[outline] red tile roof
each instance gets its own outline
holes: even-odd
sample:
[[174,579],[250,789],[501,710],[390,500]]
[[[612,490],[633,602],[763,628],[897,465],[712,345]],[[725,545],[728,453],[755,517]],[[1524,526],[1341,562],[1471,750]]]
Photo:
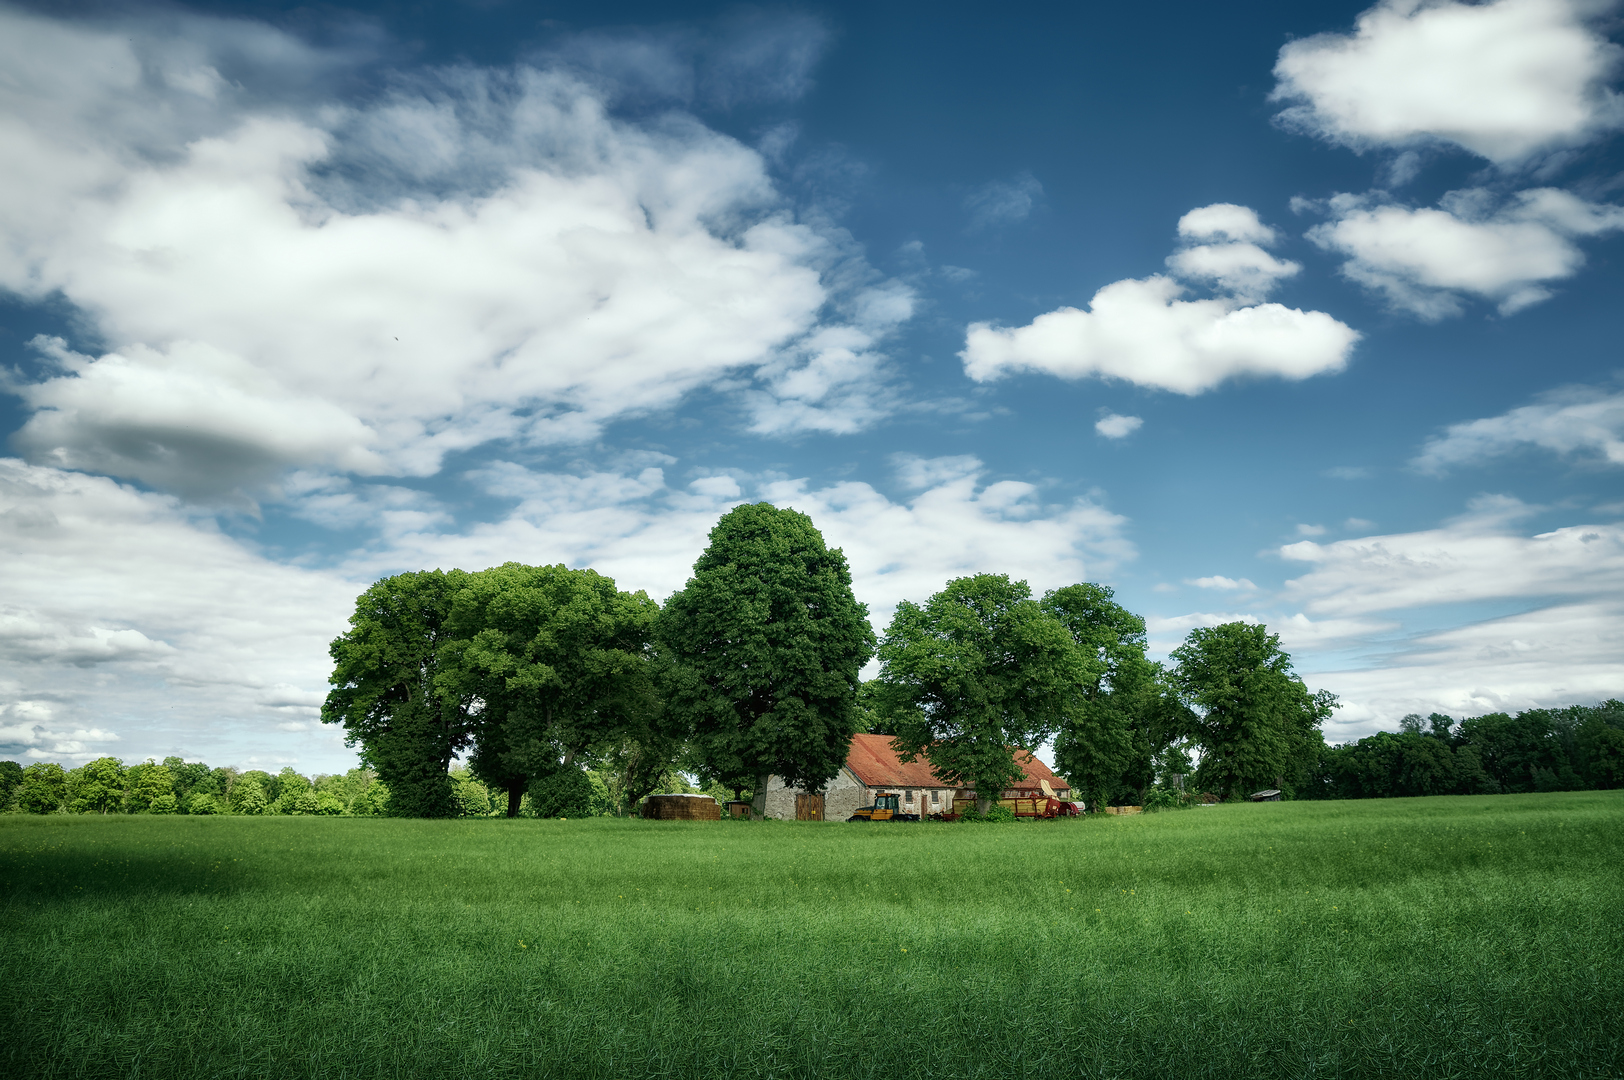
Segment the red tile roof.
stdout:
[[[921,758],[912,763],[903,763],[891,746],[891,737],[884,735],[858,734],[853,737],[848,754],[847,765],[862,783],[871,788],[913,788],[954,787],[936,776],[928,762]],[[1016,756],[1016,762],[1026,770],[1027,782],[1017,786],[1037,788],[1040,780],[1047,780],[1055,791],[1070,787],[1032,754],[1020,750]]]

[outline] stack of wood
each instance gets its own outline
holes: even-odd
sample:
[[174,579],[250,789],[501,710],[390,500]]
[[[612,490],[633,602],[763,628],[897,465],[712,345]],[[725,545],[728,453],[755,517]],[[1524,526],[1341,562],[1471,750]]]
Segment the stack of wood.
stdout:
[[661,794],[648,796],[642,806],[642,815],[645,819],[666,820],[720,821],[721,809],[715,798],[707,795],[687,794]]

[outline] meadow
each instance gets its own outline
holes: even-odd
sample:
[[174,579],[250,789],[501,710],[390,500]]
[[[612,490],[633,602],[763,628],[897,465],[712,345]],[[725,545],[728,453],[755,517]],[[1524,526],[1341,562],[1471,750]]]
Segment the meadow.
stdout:
[[7,816],[0,819],[0,982],[5,1021],[0,1074],[10,1077],[669,1077],[888,1078],[1620,1076],[1624,1059],[1624,792],[1231,805],[1134,817],[997,825],[288,818]]

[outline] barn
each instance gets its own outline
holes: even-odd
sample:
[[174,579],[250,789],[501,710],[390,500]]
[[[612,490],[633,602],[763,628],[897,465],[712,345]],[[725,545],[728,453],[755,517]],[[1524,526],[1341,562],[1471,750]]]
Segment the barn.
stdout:
[[[845,821],[858,807],[871,805],[877,792],[900,793],[902,812],[928,816],[935,813],[951,811],[953,798],[975,794],[941,781],[923,759],[908,764],[899,759],[887,735],[858,734],[853,737],[845,765],[820,795],[785,787],[779,776],[770,777],[766,794],[766,816],[787,820],[816,820]],[[1069,786],[1031,753],[1019,752],[1016,760],[1028,773],[1021,794],[1031,795],[1046,780],[1059,798],[1070,799]],[[1006,797],[1017,797],[1012,790]]]

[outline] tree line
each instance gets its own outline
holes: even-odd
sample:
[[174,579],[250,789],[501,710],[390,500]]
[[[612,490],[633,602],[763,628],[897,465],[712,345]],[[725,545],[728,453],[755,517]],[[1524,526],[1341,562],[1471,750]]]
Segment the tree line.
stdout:
[[1404,716],[1397,732],[1381,732],[1342,746],[1326,747],[1303,796],[1326,798],[1359,798],[1453,794],[1492,794],[1616,788],[1624,785],[1624,703],[1610,699],[1598,705],[1489,714],[1460,720],[1441,714]]
[[[769,775],[802,790],[821,792],[844,764],[852,736],[861,731],[889,734],[904,760],[926,760],[943,780],[992,798],[1022,776],[1015,753],[1054,740],[1057,767],[1092,806],[1143,796],[1162,774],[1192,772],[1197,783],[1226,797],[1266,784],[1291,788],[1310,784],[1324,745],[1319,731],[1336,699],[1307,690],[1275,636],[1261,626],[1238,623],[1192,631],[1168,668],[1147,658],[1144,621],[1115,602],[1111,588],[1085,582],[1034,596],[1027,583],[989,572],[958,579],[922,603],[902,602],[884,635],[877,638],[853,590],[848,564],[805,514],[761,503],[737,507],[719,520],[687,583],[662,605],[592,570],[512,563],[478,572],[432,570],[385,577],[360,596],[348,631],[331,643],[334,668],[322,719],[337,724],[390,791],[388,812],[408,816],[449,816],[459,812],[449,766],[459,759],[517,815],[526,801],[537,814],[571,816],[590,804],[593,775],[607,776],[618,813],[684,774],[763,808]],[[880,674],[864,683],[860,672],[877,657]]]
[[[288,765],[277,772],[218,767],[173,756],[127,766],[116,757],[103,757],[69,770],[54,762],[36,762],[26,767],[15,761],[0,760],[0,813],[155,814],[378,817],[390,813],[390,791],[371,769],[355,768],[341,774],[302,775]],[[456,817],[498,816],[506,807],[465,768],[454,768],[450,774]],[[615,778],[600,768],[587,771],[590,792],[583,813],[588,816],[612,814],[620,803],[613,789]],[[695,791],[679,773],[671,778],[670,791]],[[519,811],[525,816],[537,816],[526,796]],[[713,788],[705,793],[725,797],[726,793]]]

